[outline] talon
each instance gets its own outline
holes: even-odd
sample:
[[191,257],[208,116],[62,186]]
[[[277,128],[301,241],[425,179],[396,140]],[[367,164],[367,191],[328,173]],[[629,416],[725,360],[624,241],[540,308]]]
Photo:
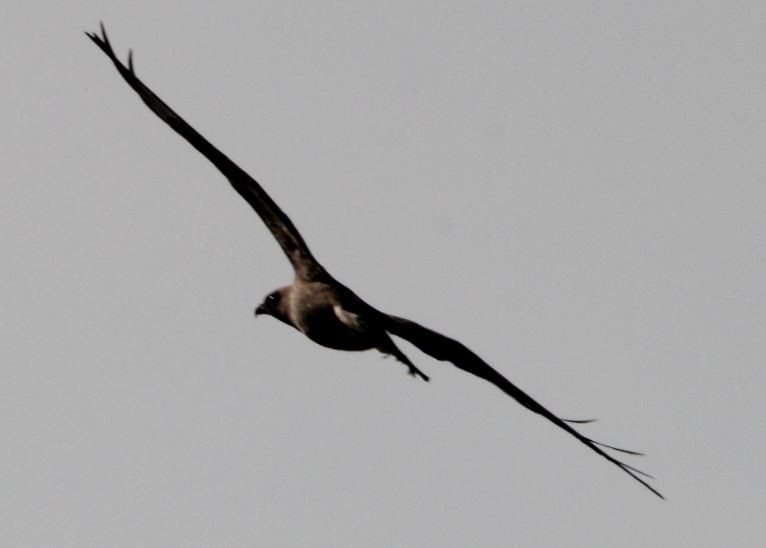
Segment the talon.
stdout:
[[421,377],[424,381],[428,382],[430,381],[429,377],[422,372],[418,369],[414,367],[409,367],[408,373],[413,377]]

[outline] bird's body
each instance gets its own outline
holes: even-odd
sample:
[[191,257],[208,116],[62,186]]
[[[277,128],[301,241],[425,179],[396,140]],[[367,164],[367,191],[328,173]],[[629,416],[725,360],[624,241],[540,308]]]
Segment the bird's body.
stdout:
[[336,286],[323,282],[299,282],[282,289],[282,297],[288,301],[286,307],[288,324],[294,327],[313,341],[325,347],[339,350],[354,351],[370,350],[377,347],[379,342],[377,334],[367,329],[359,305],[363,301],[349,291],[339,292]]
[[333,278],[314,257],[300,234],[290,220],[257,182],[197,132],[155,94],[134,73],[131,54],[126,66],[115,56],[102,24],[100,36],[90,33],[86,34],[110,58],[121,75],[151,110],[216,166],[236,190],[253,208],[278,242],[295,271],[294,283],[271,292],[256,309],[256,315],[269,315],[296,329],[319,345],[337,350],[356,351],[376,349],[406,365],[410,374],[429,380],[394,343],[391,335],[403,338],[437,360],[451,362],[457,367],[492,383],[523,406],[545,418],[577,439],[593,451],[614,464],[657,495],[663,496],[639,475],[648,475],[618,460],[605,451],[609,449],[635,455],[640,454],[594,441],[579,433],[569,424],[591,422],[562,419],[548,410],[459,342],[406,319],[383,313],[368,304],[351,290]]
[[308,281],[297,279],[290,285],[272,292],[256,310],[256,315],[268,314],[293,327],[317,344],[332,349],[348,351],[360,351],[376,349],[386,355],[391,355],[408,367],[410,374],[429,380],[397,347],[386,331],[387,316],[370,306],[347,287],[334,280],[327,275],[327,279],[320,281]]

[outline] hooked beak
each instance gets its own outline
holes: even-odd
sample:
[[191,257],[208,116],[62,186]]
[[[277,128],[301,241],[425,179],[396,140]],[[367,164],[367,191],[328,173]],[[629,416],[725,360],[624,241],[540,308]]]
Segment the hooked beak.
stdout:
[[256,317],[259,315],[265,314],[266,312],[264,307],[263,304],[262,304],[257,307],[256,308],[254,313]]

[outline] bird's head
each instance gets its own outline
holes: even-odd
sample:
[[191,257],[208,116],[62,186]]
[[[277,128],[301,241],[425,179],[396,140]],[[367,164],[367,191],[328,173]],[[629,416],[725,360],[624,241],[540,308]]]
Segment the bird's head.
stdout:
[[261,303],[255,308],[255,316],[264,315],[269,315],[285,323],[290,324],[288,309],[287,295],[289,287],[276,290],[267,295]]

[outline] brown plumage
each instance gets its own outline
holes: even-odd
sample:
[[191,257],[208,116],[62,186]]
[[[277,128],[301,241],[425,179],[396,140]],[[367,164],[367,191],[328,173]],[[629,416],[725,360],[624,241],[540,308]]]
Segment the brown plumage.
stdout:
[[541,415],[579,440],[593,451],[616,465],[661,498],[661,494],[640,476],[650,476],[618,460],[605,451],[609,449],[633,455],[641,454],[597,442],[579,433],[569,423],[591,422],[561,419],[549,411],[459,342],[405,319],[383,313],[369,305],[348,288],[333,278],[314,257],[295,226],[257,182],[197,132],[145,85],[135,74],[130,52],[127,67],[115,56],[102,23],[100,36],[94,33],[85,33],[113,62],[120,74],[152,111],[214,164],[229,181],[234,188],[253,208],[274,236],[293,267],[295,274],[292,284],[271,292],[256,309],[255,313],[269,315],[298,330],[316,343],[333,349],[353,351],[376,349],[387,355],[391,355],[407,366],[410,374],[429,380],[397,347],[390,335],[401,337],[435,359],[450,362],[461,369],[489,381],[529,410]]

